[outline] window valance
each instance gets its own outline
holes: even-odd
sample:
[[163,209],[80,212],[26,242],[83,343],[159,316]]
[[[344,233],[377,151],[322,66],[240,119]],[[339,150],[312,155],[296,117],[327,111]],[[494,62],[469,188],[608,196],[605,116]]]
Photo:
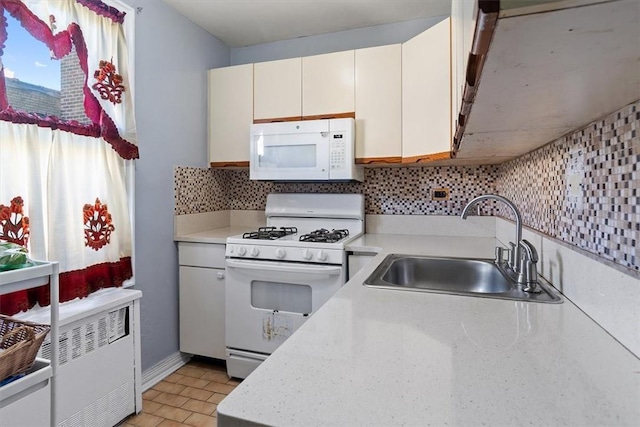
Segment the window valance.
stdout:
[[[0,120],[16,123],[30,124],[103,139],[124,159],[139,158],[133,113],[133,99],[128,78],[129,64],[124,30],[122,24],[125,14],[99,1],[91,0],[22,1],[16,0],[0,0],[0,58],[7,40],[11,35],[6,31],[7,23],[5,11],[18,21],[35,39],[45,44],[50,51],[52,59],[60,59],[70,54],[74,48],[83,74],[82,99],[83,110],[91,123],[82,123],[52,115],[44,115],[15,108],[8,101],[5,68],[0,62]],[[105,73],[104,69],[107,63],[112,71]],[[108,96],[115,93],[120,96]]]

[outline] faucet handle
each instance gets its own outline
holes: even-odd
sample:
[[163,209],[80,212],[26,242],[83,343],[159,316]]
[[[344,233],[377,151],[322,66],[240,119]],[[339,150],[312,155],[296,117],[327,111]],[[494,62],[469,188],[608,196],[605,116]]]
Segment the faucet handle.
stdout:
[[518,251],[516,251],[516,244],[512,242],[509,242],[510,249],[509,252],[508,264],[514,272],[517,272],[517,263],[520,261],[516,259],[516,255]]
[[537,293],[541,292],[537,284],[538,277],[537,272],[536,264],[539,260],[537,252],[535,248],[531,243],[524,239],[519,242],[519,246],[523,249],[520,262],[521,264],[521,272],[524,273],[524,292]]
[[534,264],[538,262],[539,260],[538,254],[535,248],[530,242],[525,239],[523,239],[519,242],[519,246],[523,249],[523,255],[526,256],[527,260]]

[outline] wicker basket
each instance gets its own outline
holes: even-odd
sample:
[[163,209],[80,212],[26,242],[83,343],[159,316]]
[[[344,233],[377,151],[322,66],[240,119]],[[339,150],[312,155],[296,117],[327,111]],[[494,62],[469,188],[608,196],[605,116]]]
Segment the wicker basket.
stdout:
[[0,351],[0,381],[12,376],[25,372],[34,364],[35,358],[40,347],[50,329],[50,325],[39,324],[18,320],[4,315],[0,315]]

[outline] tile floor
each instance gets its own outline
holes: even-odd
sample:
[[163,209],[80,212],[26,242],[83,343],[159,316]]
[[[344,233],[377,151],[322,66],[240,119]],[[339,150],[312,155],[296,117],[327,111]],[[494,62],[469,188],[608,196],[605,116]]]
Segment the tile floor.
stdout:
[[143,393],[143,408],[142,412],[125,420],[122,426],[151,427],[193,426],[200,427],[217,426],[217,406],[240,382],[227,376],[225,367],[223,363],[201,359],[192,359],[189,363],[176,371],[150,389]]

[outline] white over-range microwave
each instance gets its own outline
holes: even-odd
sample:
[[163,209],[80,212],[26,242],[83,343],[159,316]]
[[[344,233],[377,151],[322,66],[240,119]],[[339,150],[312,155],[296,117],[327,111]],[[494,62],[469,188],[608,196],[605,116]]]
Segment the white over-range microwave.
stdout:
[[332,119],[256,124],[251,125],[250,140],[250,179],[255,180],[286,181],[363,181],[363,167],[355,165],[355,120],[351,118]]

